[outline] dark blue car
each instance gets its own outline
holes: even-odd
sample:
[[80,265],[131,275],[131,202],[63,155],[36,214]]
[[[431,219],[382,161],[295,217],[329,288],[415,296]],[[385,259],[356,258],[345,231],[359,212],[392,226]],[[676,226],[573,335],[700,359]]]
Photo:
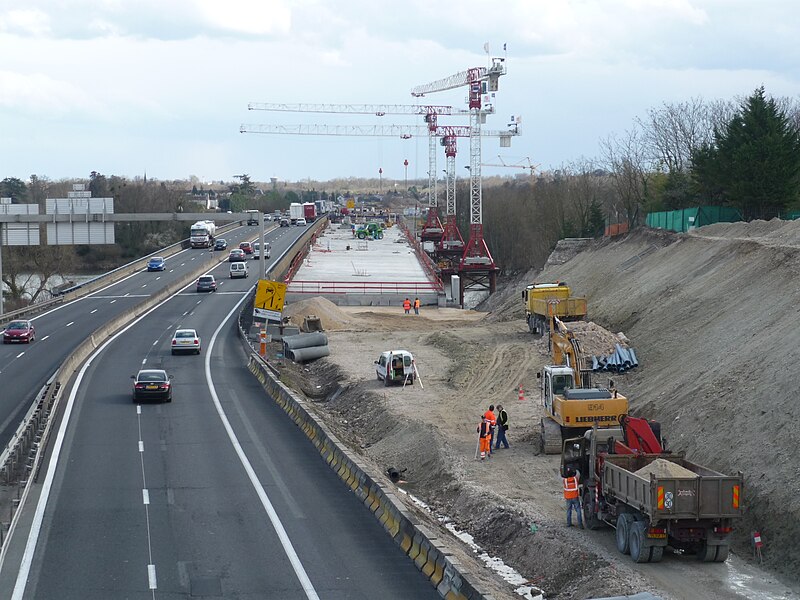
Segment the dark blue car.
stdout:
[[165,261],[163,257],[153,257],[148,261],[147,266],[147,272],[154,271],[164,271],[165,267]]

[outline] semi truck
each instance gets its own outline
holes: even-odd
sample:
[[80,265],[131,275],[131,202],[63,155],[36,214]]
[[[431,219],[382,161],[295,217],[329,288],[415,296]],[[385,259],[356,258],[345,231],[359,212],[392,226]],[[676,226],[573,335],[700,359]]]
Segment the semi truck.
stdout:
[[213,246],[215,231],[215,225],[213,221],[209,220],[197,221],[191,226],[190,233],[190,243],[192,248],[208,248]]
[[585,320],[587,313],[587,305],[586,298],[573,296],[570,288],[564,281],[554,283],[534,283],[526,287],[521,294],[525,306],[526,320],[531,333],[540,336],[549,331],[552,326],[552,318],[557,317],[563,321]]
[[622,414],[618,426],[610,429],[591,428],[582,435],[565,441],[561,461],[562,477],[570,468],[580,473],[580,496],[585,526],[589,529],[598,529],[607,524],[616,528],[616,544],[619,551],[639,563],[660,561],[666,548],[694,554],[703,562],[723,562],[727,559],[734,522],[742,516],[743,477],[741,472],[729,476],[686,460],[683,454],[669,452],[662,438],[659,423]]
[[298,218],[304,218],[303,208],[302,204],[298,203],[291,203],[289,207],[289,212],[290,224],[295,225]]
[[316,206],[315,203],[302,203],[303,212],[303,216],[308,224],[314,222],[317,216]]

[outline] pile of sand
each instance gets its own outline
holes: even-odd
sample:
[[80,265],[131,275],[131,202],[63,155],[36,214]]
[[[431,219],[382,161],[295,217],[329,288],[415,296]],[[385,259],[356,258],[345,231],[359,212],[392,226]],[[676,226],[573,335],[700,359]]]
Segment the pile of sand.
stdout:
[[352,317],[342,310],[335,304],[323,297],[313,297],[286,305],[284,312],[284,317],[289,317],[290,322],[299,326],[301,325],[305,317],[313,315],[319,318],[324,330],[329,331],[346,329],[354,323]]
[[693,478],[698,478],[697,474],[676,463],[660,458],[659,458],[648,465],[636,471],[634,474],[647,478],[652,474],[659,478],[664,477]]
[[593,322],[571,322],[567,324],[569,330],[573,332],[575,337],[580,343],[582,352],[586,356],[596,356],[609,355],[614,353],[616,344],[620,344],[623,348],[627,348],[626,338],[612,332]]

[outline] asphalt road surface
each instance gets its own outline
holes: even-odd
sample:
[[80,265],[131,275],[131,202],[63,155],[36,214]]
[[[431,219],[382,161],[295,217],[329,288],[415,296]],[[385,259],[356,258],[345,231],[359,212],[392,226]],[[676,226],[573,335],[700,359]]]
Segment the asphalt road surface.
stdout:
[[[78,388],[68,402],[64,434],[51,438],[53,461],[47,472],[38,512],[16,585],[16,597],[44,599],[173,598],[438,598],[436,591],[384,531],[375,518],[329,468],[307,438],[265,394],[250,372],[234,327],[237,307],[256,278],[227,280],[227,262],[212,272],[221,280],[218,293],[196,294],[191,287],[169,300],[112,340],[86,368]],[[165,368],[173,379],[173,403],[136,405],[132,400],[130,376],[142,367]],[[170,355],[170,336],[179,327],[197,328],[204,346],[200,355]],[[280,254],[273,242],[273,257]]]

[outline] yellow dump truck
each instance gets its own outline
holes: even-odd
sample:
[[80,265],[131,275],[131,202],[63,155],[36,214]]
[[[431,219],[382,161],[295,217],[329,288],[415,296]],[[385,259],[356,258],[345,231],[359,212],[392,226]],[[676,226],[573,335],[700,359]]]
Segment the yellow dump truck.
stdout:
[[554,283],[535,283],[527,286],[521,294],[525,305],[526,319],[530,332],[540,336],[549,331],[552,326],[552,318],[556,317],[564,321],[573,321],[585,319],[587,314],[587,305],[586,298],[572,296],[570,287],[563,282]]

